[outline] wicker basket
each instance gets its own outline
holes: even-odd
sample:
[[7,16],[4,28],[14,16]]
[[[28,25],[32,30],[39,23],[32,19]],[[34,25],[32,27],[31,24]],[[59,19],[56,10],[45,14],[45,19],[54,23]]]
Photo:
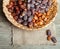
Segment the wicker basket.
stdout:
[[[53,4],[49,11],[51,11],[50,13],[52,14],[49,16],[52,16],[51,20],[48,22],[49,23],[40,28],[29,28],[20,24],[15,21],[11,14],[8,10],[6,6],[7,5],[9,4],[9,0],[3,0],[3,11],[5,14],[7,18],[13,25],[18,27],[19,28],[27,30],[37,30],[43,28],[47,26],[54,21],[57,10],[57,1],[56,0],[52,0],[53,2]],[[52,13],[51,9],[52,10],[54,11]]]

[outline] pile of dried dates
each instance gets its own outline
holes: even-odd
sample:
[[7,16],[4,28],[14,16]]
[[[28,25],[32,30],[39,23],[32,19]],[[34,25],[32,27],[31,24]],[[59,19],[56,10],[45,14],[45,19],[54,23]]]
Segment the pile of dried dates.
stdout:
[[[43,25],[46,24],[46,21],[48,21],[49,19],[48,13],[47,13],[49,9],[51,6],[52,5],[52,0],[10,0],[9,5],[7,5],[8,10],[16,21],[19,23],[30,28],[33,28],[33,27],[42,27]],[[47,16],[47,17],[46,16]],[[47,17],[48,17],[48,18]]]

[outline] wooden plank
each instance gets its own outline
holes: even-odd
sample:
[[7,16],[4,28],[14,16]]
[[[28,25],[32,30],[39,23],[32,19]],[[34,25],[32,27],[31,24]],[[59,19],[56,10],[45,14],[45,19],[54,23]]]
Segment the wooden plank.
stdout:
[[11,46],[0,46],[0,49],[13,49],[13,47]]
[[59,45],[60,43],[60,25],[56,25],[56,36],[58,43]]
[[0,0],[0,21],[2,22],[3,21],[7,21],[7,20],[3,12],[3,9],[2,4],[3,0]]
[[60,49],[60,45],[56,45],[54,46],[46,45],[48,46],[45,45],[44,49]]
[[11,29],[10,25],[6,22],[0,22],[0,46],[5,45],[10,45],[11,43]]
[[19,46],[13,48],[15,49],[44,49],[44,46],[38,45],[23,45],[25,46]]

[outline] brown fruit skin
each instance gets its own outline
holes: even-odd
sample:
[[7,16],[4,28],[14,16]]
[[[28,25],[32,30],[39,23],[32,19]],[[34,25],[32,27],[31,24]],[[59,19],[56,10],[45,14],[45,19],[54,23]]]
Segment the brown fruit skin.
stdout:
[[38,20],[38,18],[36,14],[34,17],[35,20]]
[[56,38],[52,36],[51,39],[52,42],[55,43],[57,42]]
[[38,17],[41,17],[43,15],[40,13],[39,12]]
[[16,20],[18,19],[18,16],[16,16],[12,17]]
[[51,40],[51,36],[47,36],[47,40],[50,41]]
[[51,36],[51,32],[48,28],[48,30],[46,30],[46,34],[47,36]]
[[34,19],[32,21],[34,24],[36,20]]
[[10,8],[11,8],[15,5],[14,4],[12,1],[8,3],[10,4],[5,7]]
[[28,25],[28,27],[33,28],[33,23],[31,21]]

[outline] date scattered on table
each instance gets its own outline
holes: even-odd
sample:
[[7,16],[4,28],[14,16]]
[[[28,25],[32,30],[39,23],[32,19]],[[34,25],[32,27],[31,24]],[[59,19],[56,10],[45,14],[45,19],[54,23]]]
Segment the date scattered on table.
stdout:
[[57,41],[57,40],[53,35],[52,37],[51,30],[47,29],[49,30],[46,30],[47,40],[50,41],[50,40],[54,43],[58,42]]

